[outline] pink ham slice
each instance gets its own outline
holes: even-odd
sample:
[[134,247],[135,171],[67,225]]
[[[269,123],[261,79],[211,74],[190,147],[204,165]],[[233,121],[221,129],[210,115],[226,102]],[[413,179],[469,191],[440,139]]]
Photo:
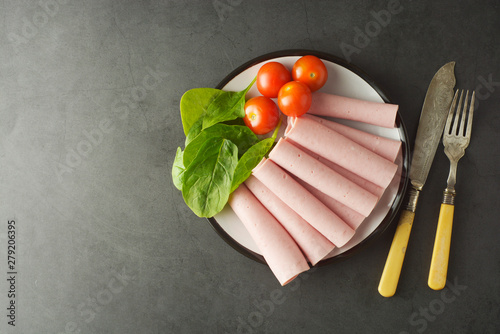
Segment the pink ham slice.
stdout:
[[286,137],[324,158],[325,158],[373,183],[385,189],[389,185],[397,170],[397,165],[365,148],[333,130],[311,119],[302,117],[290,119],[290,121],[285,132]]
[[270,153],[269,158],[281,167],[305,182],[343,204],[365,216],[369,215],[377,203],[378,197],[367,191],[351,181],[342,176],[313,157],[309,155],[292,144],[285,138],[281,138]]
[[247,187],[262,204],[280,223],[295,241],[311,264],[315,265],[335,248],[333,244],[289,207],[254,176],[251,176],[244,182]]
[[280,224],[255,197],[244,184],[241,184],[231,195],[228,203],[242,222],[261,252],[267,263],[281,285],[285,285],[291,281],[300,273],[308,270],[309,266],[303,254],[295,242],[287,232]]
[[286,204],[336,246],[341,247],[351,239],[354,234],[354,230],[342,220],[319,200],[309,192],[283,170],[272,161],[264,158],[254,169],[252,173],[258,179]]
[[306,114],[302,116],[312,119],[330,128],[364,147],[381,156],[393,162],[395,161],[399,153],[401,146],[401,141],[378,136],[367,132],[363,131],[316,116]]
[[288,140],[292,143],[299,148],[311,156],[317,159],[324,164],[346,178],[355,183],[364,189],[375,195],[379,198],[383,195],[385,189],[380,187],[373,183],[346,169],[337,165],[329,160],[324,158],[296,143],[289,139]]
[[361,225],[365,218],[365,217],[356,211],[346,206],[324,193],[312,186],[297,178],[294,179],[330,209],[333,212],[337,215],[352,228],[355,230]]
[[389,128],[395,127],[395,122],[398,109],[398,105],[385,103],[371,102],[319,92],[312,93],[312,103],[308,113],[311,114],[352,120]]

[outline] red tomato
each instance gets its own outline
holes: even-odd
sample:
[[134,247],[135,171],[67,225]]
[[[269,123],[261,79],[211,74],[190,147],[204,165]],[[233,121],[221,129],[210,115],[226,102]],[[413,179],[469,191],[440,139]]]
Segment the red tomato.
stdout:
[[292,69],[293,80],[301,82],[307,85],[311,90],[313,92],[319,89],[326,83],[328,76],[328,72],[324,64],[318,57],[310,55],[302,57],[296,61]]
[[309,109],[311,105],[312,101],[312,96],[311,91],[307,85],[303,83],[296,81],[291,81],[283,86],[280,90],[278,96],[278,105],[280,109],[285,115],[293,117],[297,117],[302,115],[306,113]]
[[245,104],[244,108],[245,112],[245,116],[243,119],[245,123],[254,133],[259,135],[266,134],[273,130],[277,125],[279,121],[279,111],[277,106],[274,101],[269,98],[262,96],[258,96],[248,100]]
[[285,66],[280,63],[276,62],[268,62],[261,67],[258,72],[256,84],[259,91],[263,96],[270,98],[276,98],[278,95],[279,89],[286,83],[292,80],[291,75],[289,71]]

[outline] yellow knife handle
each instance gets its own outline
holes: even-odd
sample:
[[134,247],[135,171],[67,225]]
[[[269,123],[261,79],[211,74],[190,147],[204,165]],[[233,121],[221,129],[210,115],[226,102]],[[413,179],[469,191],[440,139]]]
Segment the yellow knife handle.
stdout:
[[441,204],[441,207],[438,222],[432,257],[428,281],[428,286],[435,290],[440,290],[444,288],[446,283],[450,249],[454,210],[454,205],[450,204]]
[[403,210],[391,245],[378,288],[380,294],[385,297],[390,297],[394,295],[397,287],[404,259],[414,219],[415,213],[408,210]]

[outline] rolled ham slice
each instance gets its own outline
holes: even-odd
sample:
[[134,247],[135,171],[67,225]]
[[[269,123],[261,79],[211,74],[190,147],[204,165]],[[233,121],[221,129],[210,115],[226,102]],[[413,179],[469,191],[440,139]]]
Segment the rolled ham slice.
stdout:
[[352,120],[389,128],[394,128],[398,109],[398,105],[383,103],[365,101],[346,97],[319,92],[312,93],[312,103],[308,113],[311,114]]
[[305,114],[301,117],[306,117],[314,120],[330,128],[373,152],[393,162],[395,161],[401,148],[401,141],[391,139],[379,136],[363,131],[320,117]]
[[377,203],[378,197],[362,188],[356,184],[336,172],[313,157],[309,155],[292,144],[285,138],[281,138],[270,153],[269,158],[281,167],[310,185],[366,217],[369,215]]
[[296,143],[289,139],[288,139],[291,143],[311,156],[317,159],[324,164],[346,178],[355,183],[364,189],[375,195],[379,198],[382,196],[385,190],[384,188],[380,187],[373,183],[350,171],[334,163],[329,160],[324,158],[313,152]]
[[290,121],[285,132],[286,137],[324,158],[325,158],[375,184],[385,189],[389,185],[397,170],[397,165],[365,148],[333,130],[311,119],[303,117],[296,117]]
[[228,202],[232,209],[242,222],[257,245],[268,265],[282,286],[287,284],[302,272],[306,271],[310,268],[305,258],[301,251],[293,239],[281,225],[257,199],[248,189],[243,183],[231,194]]
[[335,248],[333,244],[289,207],[254,176],[251,176],[244,182],[247,187],[260,202],[280,223],[295,241],[311,264],[315,265]]
[[295,177],[294,179],[313,195],[329,208],[333,212],[337,215],[353,229],[355,230],[361,225],[365,218],[363,215],[337,201],[336,200],[307,183]]
[[341,247],[351,239],[355,231],[327,207],[272,161],[268,159],[264,159],[256,166],[252,172],[254,176],[258,179],[286,204],[336,246]]

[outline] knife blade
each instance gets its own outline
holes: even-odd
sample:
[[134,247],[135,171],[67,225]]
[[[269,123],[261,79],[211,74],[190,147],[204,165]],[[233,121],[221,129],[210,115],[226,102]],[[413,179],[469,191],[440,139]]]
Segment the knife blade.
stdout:
[[449,62],[443,66],[436,72],[429,85],[422,107],[409,174],[411,186],[408,192],[406,204],[403,208],[382,274],[378,289],[379,293],[385,297],[393,296],[397,287],[411,230],[420,193],[426,181],[429,172],[442,134],[453,95],[453,90],[456,82],[454,74],[455,62]]

